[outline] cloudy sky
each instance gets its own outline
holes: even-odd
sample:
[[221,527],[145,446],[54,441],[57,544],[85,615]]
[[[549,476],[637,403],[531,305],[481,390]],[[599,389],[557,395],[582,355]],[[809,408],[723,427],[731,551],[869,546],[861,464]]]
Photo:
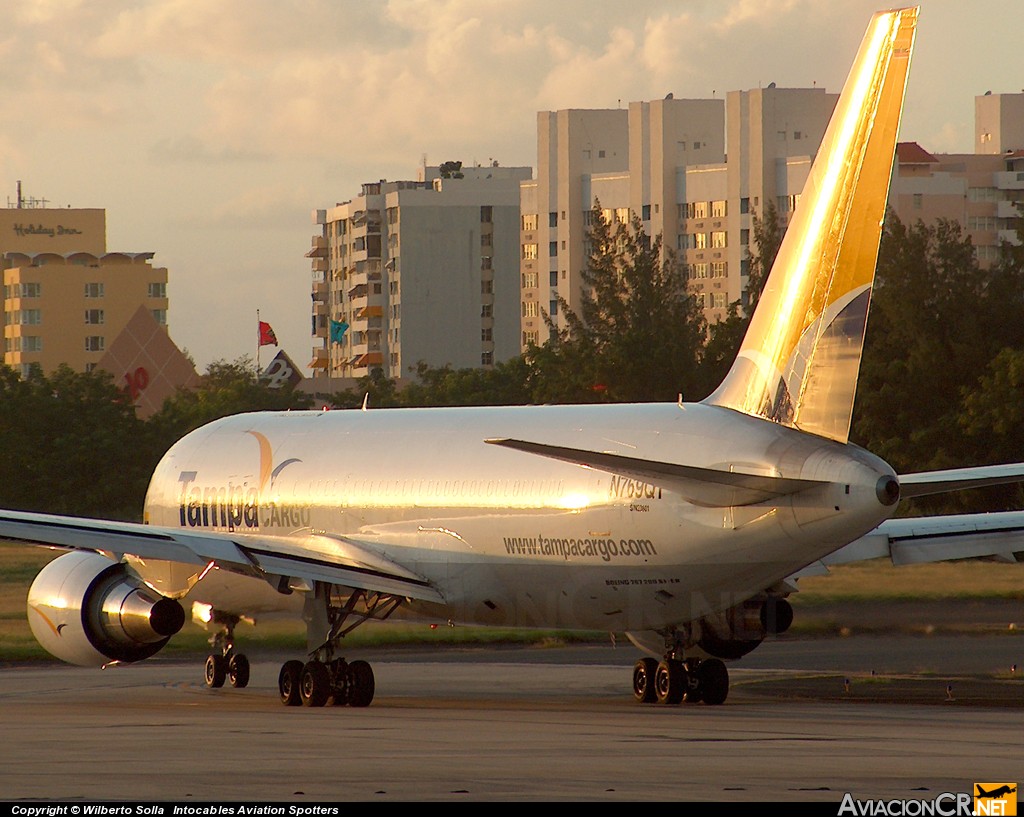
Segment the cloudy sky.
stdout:
[[[353,197],[364,180],[414,178],[421,160],[536,165],[535,111],[625,106],[633,100],[708,96],[766,85],[840,89],[871,12],[887,4],[876,0],[645,0],[629,3],[581,0],[0,0],[3,24],[0,28],[0,204],[14,197],[19,178],[26,193],[62,206],[106,208],[110,251],[156,251],[155,264],[169,268],[170,334],[203,367],[212,360],[255,354],[255,314],[258,307],[297,364],[309,361],[310,212]],[[1020,0],[924,0],[901,137],[942,153],[973,151],[973,99],[986,91],[1019,93],[1024,87],[1024,52],[1020,40]]]

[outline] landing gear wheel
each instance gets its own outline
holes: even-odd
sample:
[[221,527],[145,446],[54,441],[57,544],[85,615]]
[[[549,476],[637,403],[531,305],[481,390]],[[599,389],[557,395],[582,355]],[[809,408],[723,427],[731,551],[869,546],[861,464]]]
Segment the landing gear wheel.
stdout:
[[210,654],[207,659],[205,666],[205,682],[208,687],[213,688],[219,688],[223,686],[225,682],[227,674],[227,660],[221,655]]
[[718,659],[711,658],[704,661],[698,666],[696,672],[699,686],[704,702],[710,705],[720,705],[726,700],[729,689],[729,682],[728,671],[724,663]]
[[235,654],[228,660],[227,671],[228,679],[231,685],[236,688],[243,688],[248,685],[250,677],[250,665],[246,656],[242,654]]
[[369,663],[361,660],[353,661],[348,667],[349,675],[349,705],[355,707],[366,707],[371,703],[375,692],[375,681],[373,672]]
[[657,667],[655,677],[656,696],[659,703],[670,705],[677,705],[681,703],[687,687],[686,671],[682,662],[672,659],[665,659]]
[[303,665],[299,660],[292,660],[287,662],[282,666],[279,676],[279,692],[282,703],[287,706],[300,706],[302,702],[300,690]]
[[332,692],[332,688],[330,674],[326,665],[319,661],[310,661],[303,668],[301,676],[300,692],[303,705],[311,707],[321,707],[325,705]]
[[333,659],[328,665],[333,684],[333,692],[330,704],[337,706],[343,706],[350,703],[351,683],[349,666],[344,659]]
[[647,657],[636,661],[633,672],[633,693],[636,700],[641,703],[652,703],[656,701],[657,697],[655,678],[659,663],[652,658]]

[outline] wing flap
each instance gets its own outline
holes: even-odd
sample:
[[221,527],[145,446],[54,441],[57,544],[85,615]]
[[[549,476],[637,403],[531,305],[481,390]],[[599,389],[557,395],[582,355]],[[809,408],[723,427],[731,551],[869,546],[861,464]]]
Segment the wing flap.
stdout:
[[776,500],[808,489],[827,486],[827,482],[734,472],[630,457],[603,452],[599,452],[506,438],[485,439],[487,443],[628,477],[652,484],[677,493],[694,504],[711,507],[728,507],[749,505]]

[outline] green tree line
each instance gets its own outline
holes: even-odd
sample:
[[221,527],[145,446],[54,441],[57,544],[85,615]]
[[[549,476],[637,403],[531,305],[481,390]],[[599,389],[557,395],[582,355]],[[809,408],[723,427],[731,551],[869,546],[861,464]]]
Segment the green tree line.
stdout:
[[[1024,460],[1024,248],[1005,245],[998,263],[981,270],[970,240],[953,222],[905,225],[890,212],[882,235],[851,439],[884,457],[899,473]],[[560,323],[545,315],[551,337],[544,343],[487,370],[418,365],[404,388],[377,372],[332,399],[336,408],[387,407],[665,401],[702,399],[716,387],[732,363],[785,230],[771,206],[753,219],[747,290],[723,320],[708,327],[687,282],[685,268],[659,237],[648,237],[637,217],[627,224],[606,222],[598,204],[593,211],[589,256],[578,313],[560,298]],[[213,419],[242,411],[309,408],[312,399],[299,391],[268,389],[249,360],[212,363],[194,391],[180,391],[144,422],[108,375],[76,373],[64,366],[48,376],[37,370],[23,380],[10,368],[0,367],[0,507],[137,520],[150,476],[161,456],[181,436]],[[961,510],[1024,507],[1019,487],[942,498],[924,509]]]

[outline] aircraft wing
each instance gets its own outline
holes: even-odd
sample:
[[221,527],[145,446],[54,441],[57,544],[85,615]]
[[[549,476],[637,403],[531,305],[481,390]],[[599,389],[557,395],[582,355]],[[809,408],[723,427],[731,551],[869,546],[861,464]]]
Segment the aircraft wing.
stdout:
[[900,475],[899,480],[902,499],[932,494],[1020,482],[1024,482],[1024,463],[1012,463],[1003,465],[980,466]]
[[443,602],[443,598],[426,580],[363,543],[343,537],[331,537],[311,534],[304,537],[276,537],[213,531],[196,532],[131,523],[0,510],[0,539],[79,550],[89,550],[110,554],[117,558],[129,554],[145,559],[164,560],[197,565],[197,572],[212,562],[221,569],[266,580],[277,586],[291,579],[319,581],[434,602]]
[[815,487],[822,487],[828,484],[820,481],[741,473],[630,457],[603,452],[599,452],[505,438],[494,438],[484,442],[625,476],[675,492],[694,504],[712,507],[744,506],[776,499]]
[[890,519],[872,531],[822,559],[801,575],[819,572],[825,567],[878,558],[889,558],[894,565],[902,565],[975,558],[983,558],[1011,563],[1024,562],[1024,511]]

